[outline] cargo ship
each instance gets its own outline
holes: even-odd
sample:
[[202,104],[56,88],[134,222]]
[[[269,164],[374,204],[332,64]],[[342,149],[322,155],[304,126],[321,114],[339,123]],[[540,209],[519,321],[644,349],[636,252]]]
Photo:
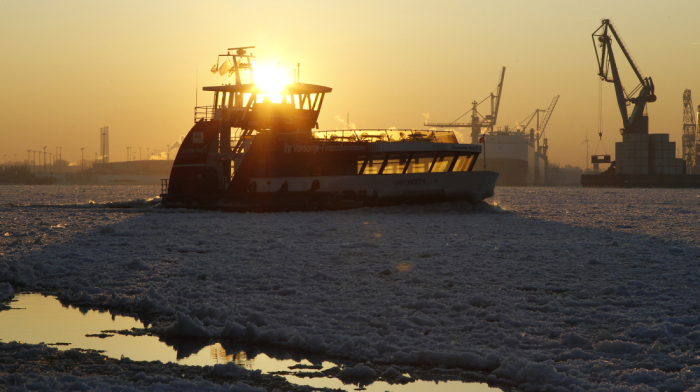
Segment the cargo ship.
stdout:
[[297,80],[276,91],[268,91],[256,84],[254,77],[254,57],[246,48],[230,48],[211,71],[235,77],[235,83],[202,88],[214,94],[212,106],[195,107],[195,123],[181,144],[174,161],[170,177],[162,182],[162,202],[164,206],[241,211],[341,209],[365,206],[464,200],[475,203],[493,196],[498,172],[473,170],[483,146],[476,144],[460,144],[452,131],[439,131],[383,129],[363,129],[319,131],[317,120],[326,95],[333,90],[329,87],[304,83]]
[[476,163],[474,170],[491,170],[500,173],[496,186],[545,186],[547,162],[546,151],[547,145],[538,146],[534,130],[528,133],[521,131],[512,131],[506,125],[503,130],[482,134],[480,138],[483,147],[483,151]]

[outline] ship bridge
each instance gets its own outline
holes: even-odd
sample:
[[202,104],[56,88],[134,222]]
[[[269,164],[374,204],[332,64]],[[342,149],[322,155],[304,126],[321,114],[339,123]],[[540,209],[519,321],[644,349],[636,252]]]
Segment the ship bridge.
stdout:
[[237,155],[242,153],[256,133],[302,133],[311,136],[312,128],[318,128],[317,120],[326,94],[332,91],[331,87],[302,83],[298,79],[298,69],[296,81],[279,88],[268,88],[263,84],[255,83],[254,74],[256,66],[254,54],[248,52],[254,46],[229,48],[227,53],[219,55],[216,65],[211,69],[212,73],[236,78],[234,83],[203,87],[203,91],[214,92],[212,105],[206,106],[196,106],[194,112],[195,124],[211,122],[217,122],[212,127],[219,136],[218,152],[225,155],[222,159],[229,160],[231,154]]
[[326,94],[332,91],[331,87],[301,83],[290,83],[279,91],[269,92],[254,84],[240,84],[205,87],[202,90],[214,92],[213,106],[200,106],[195,108],[195,122],[202,120],[207,121],[215,120],[228,122],[231,127],[257,131],[270,130],[277,132],[310,132],[312,128],[317,128],[317,120]]

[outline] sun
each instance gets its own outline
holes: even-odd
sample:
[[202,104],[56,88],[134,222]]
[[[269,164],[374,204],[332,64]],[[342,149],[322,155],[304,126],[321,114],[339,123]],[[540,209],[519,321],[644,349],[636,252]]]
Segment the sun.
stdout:
[[263,92],[270,94],[280,93],[289,82],[284,70],[278,67],[265,66],[261,66],[255,69],[255,83]]

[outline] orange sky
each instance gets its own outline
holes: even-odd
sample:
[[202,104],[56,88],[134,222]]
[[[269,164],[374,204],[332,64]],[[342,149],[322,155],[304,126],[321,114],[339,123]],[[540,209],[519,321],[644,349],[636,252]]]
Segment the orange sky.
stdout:
[[[700,2],[618,1],[378,1],[358,0],[342,4],[324,1],[205,2],[136,1],[99,2],[66,0],[62,1],[0,1],[0,73],[3,83],[0,95],[0,155],[26,160],[26,149],[54,151],[55,146],[62,146],[64,159],[78,161],[83,146],[87,159],[99,151],[99,127],[110,126],[111,160],[125,160],[127,145],[146,156],[146,148],[163,150],[192,127],[196,79],[200,86],[229,82],[208,72],[218,55],[228,47],[254,45],[259,65],[278,65],[289,72],[301,62],[301,81],[333,87],[318,121],[322,130],[345,126],[336,117],[345,119],[349,111],[352,123],[361,128],[421,128],[426,112],[432,121],[452,121],[469,109],[471,101],[484,99],[496,86],[501,66],[507,67],[498,125],[514,125],[536,109],[546,109],[555,95],[562,95],[547,129],[550,162],[584,167],[586,150],[581,144],[588,130],[592,154],[597,149],[598,97],[597,65],[590,35],[600,24],[600,18],[612,19],[645,76],[654,78],[658,101],[649,105],[651,133],[670,133],[680,152],[683,90],[689,88],[696,92],[696,105],[700,103]],[[614,155],[614,141],[620,141],[621,118],[615,104],[612,84],[603,85],[604,148]],[[636,85],[623,62],[623,82],[629,91]],[[209,95],[200,91],[199,104],[209,104]]]

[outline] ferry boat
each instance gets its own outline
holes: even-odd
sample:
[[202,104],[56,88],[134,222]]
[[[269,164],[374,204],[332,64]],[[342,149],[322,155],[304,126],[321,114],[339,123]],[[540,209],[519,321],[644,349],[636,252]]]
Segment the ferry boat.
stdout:
[[459,144],[453,132],[400,129],[355,129],[319,131],[317,121],[325,97],[332,88],[295,81],[278,91],[265,91],[253,78],[255,56],[247,51],[254,47],[232,48],[220,58],[212,71],[235,77],[235,83],[202,88],[214,94],[212,105],[194,108],[195,123],[179,147],[169,179],[162,180],[162,202],[164,206],[241,211],[339,209],[364,206],[466,200],[474,204],[493,195],[498,173],[490,171],[472,171],[482,148],[479,144]]

